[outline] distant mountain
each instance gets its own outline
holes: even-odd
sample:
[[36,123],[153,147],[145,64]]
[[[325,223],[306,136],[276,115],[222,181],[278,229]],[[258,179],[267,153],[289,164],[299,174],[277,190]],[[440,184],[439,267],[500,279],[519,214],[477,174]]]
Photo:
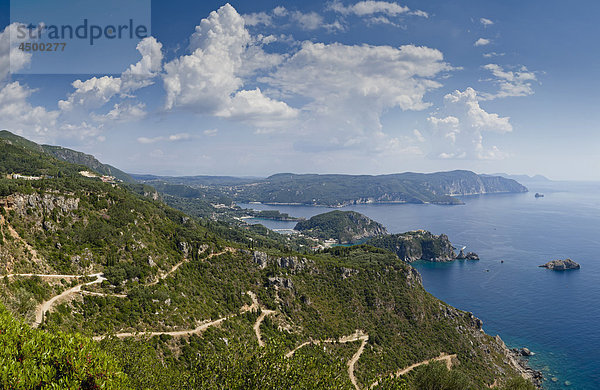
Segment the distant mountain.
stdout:
[[310,236],[322,239],[334,239],[343,244],[351,243],[355,243],[362,239],[374,237],[385,234],[387,234],[385,227],[377,222],[357,212],[351,211],[342,211],[337,210],[317,215],[305,221],[299,221],[294,230],[298,230]]
[[456,196],[496,193],[527,192],[527,188],[513,180],[495,176],[482,176],[469,171],[454,171],[428,174],[407,173],[373,176],[368,175],[304,174],[285,173],[273,175],[262,181],[220,189],[224,194],[239,202],[257,202],[279,204],[303,204],[332,206],[336,207],[353,204],[376,203],[416,203],[463,204]]
[[136,181],[128,174],[110,165],[101,163],[94,156],[58,146],[44,145],[40,145],[3,129],[0,133],[0,139],[4,139],[13,145],[20,146],[29,150],[50,155],[60,160],[70,163],[84,166],[102,175],[112,176],[127,183],[135,183]]
[[170,184],[192,186],[190,187],[207,186],[232,186],[253,183],[264,179],[263,178],[249,177],[216,176],[208,176],[204,175],[194,176],[183,176],[177,177],[163,176],[159,176],[143,174],[133,174],[132,177],[141,182],[145,182],[149,184],[153,182],[162,182]]
[[549,182],[553,181],[542,175],[535,175],[531,176],[527,175],[512,175],[504,173],[495,173],[497,174],[492,174],[488,176],[498,176],[526,183],[532,183]]

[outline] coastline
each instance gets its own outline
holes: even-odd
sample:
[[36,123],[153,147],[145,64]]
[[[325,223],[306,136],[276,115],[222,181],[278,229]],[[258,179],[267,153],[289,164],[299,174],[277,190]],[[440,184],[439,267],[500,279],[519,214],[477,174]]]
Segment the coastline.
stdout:
[[[365,205],[348,207],[382,223],[394,234],[421,228],[448,235],[456,243],[470,242],[470,248],[480,254],[481,262],[430,263],[414,264],[424,278],[426,290],[449,304],[475,313],[486,321],[485,330],[492,336],[499,334],[510,348],[526,346],[537,353],[527,358],[512,355],[515,362],[525,360],[532,368],[543,372],[545,389],[558,390],[570,387],[583,390],[594,390],[600,378],[600,364],[597,354],[600,337],[595,331],[600,313],[595,307],[600,289],[595,278],[600,269],[600,263],[593,261],[598,250],[592,243],[597,240],[597,221],[600,216],[597,206],[600,185],[596,183],[583,183],[575,187],[570,183],[558,183],[554,182],[530,188],[530,193],[498,194],[494,196],[463,196],[469,207],[427,207],[415,204],[395,205]],[[538,266],[550,258],[572,258],[586,266],[586,272],[568,273],[540,272]],[[297,214],[307,218],[323,212],[318,207],[304,206],[298,208]],[[583,227],[580,233],[569,240],[564,240],[569,225]],[[547,194],[543,203],[532,197],[536,190]],[[294,208],[282,206],[278,210],[294,214]],[[556,334],[567,334],[571,337],[556,338]],[[539,321],[542,316],[548,321]]]
[[517,350],[508,348],[504,342],[499,335],[496,335],[496,339],[498,343],[502,346],[504,353],[510,364],[522,377],[531,381],[537,388],[542,389],[544,379],[542,371],[536,370],[531,367],[528,360],[521,354]]

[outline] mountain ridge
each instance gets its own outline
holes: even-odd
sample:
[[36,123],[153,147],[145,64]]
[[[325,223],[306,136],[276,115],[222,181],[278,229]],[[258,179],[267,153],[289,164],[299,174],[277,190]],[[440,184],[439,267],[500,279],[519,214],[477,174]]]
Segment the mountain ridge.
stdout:
[[34,151],[47,154],[65,162],[84,166],[102,175],[110,176],[127,183],[134,183],[137,181],[128,174],[110,165],[102,163],[92,155],[59,146],[47,145],[46,144],[40,145],[17,135],[6,130],[0,130],[0,139],[6,140],[12,143]]
[[[257,202],[269,204],[294,204],[339,207],[355,204],[376,203],[413,203],[464,204],[457,196],[497,193],[515,193],[528,192],[527,188],[516,181],[496,176],[478,175],[471,171],[458,170],[446,172],[439,172],[427,174],[409,172],[405,173],[382,175],[307,174],[278,173],[261,180],[248,181],[241,184],[236,184],[230,181],[226,184],[194,185],[192,181],[182,178],[157,179],[142,181],[151,185],[163,186],[170,183],[195,189],[197,194],[195,197],[220,196],[229,198],[236,202],[243,203]],[[173,192],[168,195],[178,195]]]

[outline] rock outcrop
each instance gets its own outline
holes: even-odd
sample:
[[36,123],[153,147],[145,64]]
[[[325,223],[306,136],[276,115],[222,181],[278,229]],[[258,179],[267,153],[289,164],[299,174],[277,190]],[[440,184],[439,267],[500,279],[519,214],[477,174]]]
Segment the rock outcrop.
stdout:
[[27,213],[27,209],[36,209],[42,211],[52,211],[56,208],[60,210],[64,213],[70,212],[78,209],[80,198],[68,197],[61,195],[56,195],[47,193],[42,195],[35,193],[33,194],[15,194],[8,197],[7,201],[16,212],[20,215],[24,215]]
[[537,388],[542,388],[543,376],[542,372],[533,369],[528,365],[528,361],[524,357],[523,353],[523,349],[509,349],[504,343],[501,339],[500,336],[496,336],[496,342],[500,345],[508,363],[514,367],[520,374],[523,378],[532,381]]
[[563,260],[554,260],[547,263],[539,266],[545,268],[556,271],[563,271],[567,270],[580,269],[580,265],[572,260],[570,259],[567,259]]
[[367,244],[394,252],[401,259],[408,262],[423,260],[435,262],[446,262],[455,260],[457,258],[454,249],[447,236],[443,234],[439,235],[434,235],[430,232],[421,230],[398,234],[393,234],[375,238],[367,241]]
[[280,268],[286,269],[293,273],[303,270],[307,267],[308,264],[312,262],[312,261],[305,258],[299,258],[295,256],[279,257],[273,256],[269,256],[267,253],[259,251],[253,251],[252,256],[253,262],[257,264],[260,269],[264,269],[269,265],[274,265]]
[[479,256],[476,253],[472,252],[467,252],[466,255],[462,249],[461,249],[457,257],[455,258],[458,260],[480,260]]
[[528,348],[524,347],[522,348],[513,348],[512,351],[518,355],[522,356],[527,357],[535,355],[535,353],[531,352]]

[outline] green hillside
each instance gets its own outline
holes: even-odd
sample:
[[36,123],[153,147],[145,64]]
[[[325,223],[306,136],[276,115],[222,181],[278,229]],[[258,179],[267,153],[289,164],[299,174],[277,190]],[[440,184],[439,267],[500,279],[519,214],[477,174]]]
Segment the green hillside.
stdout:
[[352,211],[342,211],[337,210],[317,215],[305,221],[301,221],[295,226],[295,230],[298,230],[310,236],[325,240],[330,239],[334,239],[343,244],[354,243],[364,239],[377,236],[382,235],[387,233],[386,229],[380,224],[359,213]]
[[[4,270],[0,284],[0,300],[13,315],[39,329],[33,330],[21,325],[10,335],[0,333],[0,344],[34,334],[46,340],[36,353],[72,362],[72,348],[51,338],[82,334],[98,342],[83,341],[109,372],[126,374],[126,385],[138,389],[277,389],[281,388],[366,389],[378,381],[379,388],[421,389],[423,383],[453,383],[457,386],[433,388],[483,389],[495,382],[508,383],[522,371],[501,341],[482,332],[478,318],[445,304],[425,291],[417,271],[389,251],[365,245],[332,249],[319,253],[309,252],[305,244],[258,227],[232,225],[208,219],[191,217],[160,202],[150,187],[123,183],[115,185],[79,175],[80,166],[67,163],[27,145],[0,141],[0,262]],[[423,365],[393,381],[385,378],[401,369],[435,358],[451,366],[450,372],[436,365]],[[7,173],[44,176],[36,180],[5,177]],[[3,384],[15,380],[16,376],[7,370]],[[86,372],[95,374],[95,364]],[[521,382],[516,388],[529,388]]]
[[[133,183],[137,182],[131,176],[120,170],[107,164],[103,164],[93,156],[80,152],[58,146],[44,145],[39,145],[24,138],[16,135],[3,129],[0,133],[0,140],[7,141],[11,144],[41,154],[47,154],[65,162],[85,167],[101,175],[113,176],[117,179],[127,183]],[[31,167],[21,167],[24,169]]]

